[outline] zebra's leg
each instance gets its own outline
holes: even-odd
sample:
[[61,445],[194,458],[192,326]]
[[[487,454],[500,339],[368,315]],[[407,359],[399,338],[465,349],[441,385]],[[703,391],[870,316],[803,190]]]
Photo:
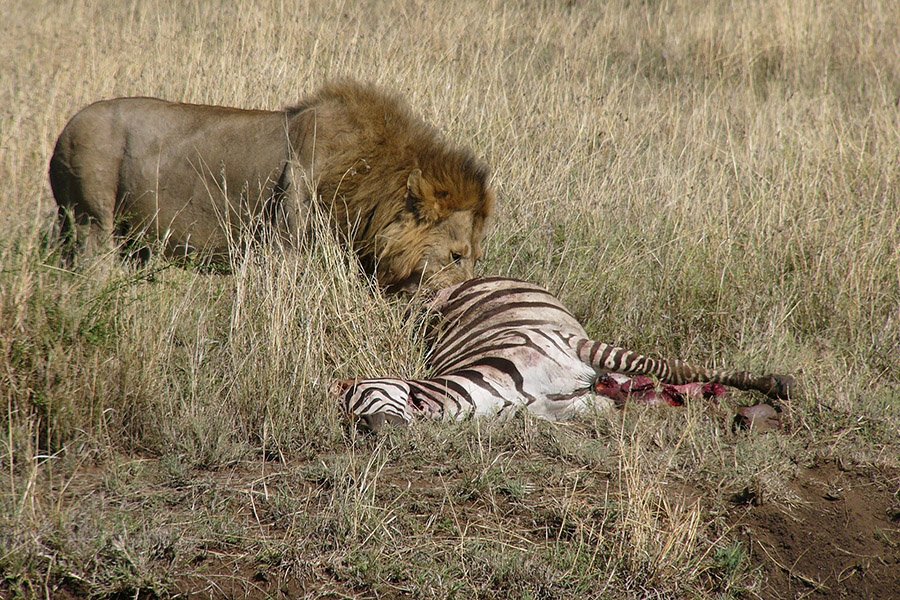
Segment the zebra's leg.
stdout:
[[385,424],[406,426],[411,422],[412,416],[409,408],[410,388],[408,381],[383,377],[382,379],[340,380],[333,383],[330,392],[340,397],[346,414],[351,421],[356,423],[362,430],[374,433],[379,432]]
[[759,376],[743,371],[711,369],[695,366],[676,359],[660,359],[648,357],[632,351],[583,338],[571,338],[570,343],[582,361],[590,365],[598,372],[610,372],[631,375],[652,375],[664,382],[676,385],[699,382],[715,382],[742,390],[753,390],[758,391],[773,399],[783,399],[799,397],[799,385],[791,375],[768,374]]

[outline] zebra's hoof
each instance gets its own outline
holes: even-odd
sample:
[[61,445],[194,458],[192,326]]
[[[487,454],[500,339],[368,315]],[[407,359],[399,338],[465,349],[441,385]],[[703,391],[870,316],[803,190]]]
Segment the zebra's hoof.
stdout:
[[798,399],[800,395],[800,385],[794,377],[789,375],[769,375],[764,380],[758,389],[771,399],[782,400]]
[[364,433],[377,434],[383,429],[385,425],[398,426],[406,426],[407,422],[403,418],[396,415],[381,413],[375,413],[361,416],[357,422],[358,429]]

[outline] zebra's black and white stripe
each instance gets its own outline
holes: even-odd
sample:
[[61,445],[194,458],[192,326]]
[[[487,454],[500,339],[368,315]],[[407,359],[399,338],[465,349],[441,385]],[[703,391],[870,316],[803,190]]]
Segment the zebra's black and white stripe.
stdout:
[[470,280],[440,291],[429,306],[437,316],[428,333],[432,349],[427,366],[434,375],[428,379],[410,380],[387,378],[342,381],[340,388],[346,412],[376,428],[383,422],[408,423],[416,416],[443,418],[503,414],[525,407],[535,414],[553,420],[565,419],[588,408],[611,406],[611,400],[595,393],[595,383],[601,374],[651,375],[667,383],[716,382],[744,390],[756,390],[776,399],[793,395],[796,385],[792,377],[775,375],[755,376],[747,372],[715,370],[695,367],[678,360],[653,359],[628,350],[591,340],[573,315],[549,292],[531,283],[496,277]]

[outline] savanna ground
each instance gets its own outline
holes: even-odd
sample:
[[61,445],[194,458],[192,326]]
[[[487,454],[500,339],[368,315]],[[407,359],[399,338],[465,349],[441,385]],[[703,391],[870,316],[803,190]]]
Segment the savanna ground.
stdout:
[[[3,0],[0,33],[0,596],[54,598],[250,597],[777,598],[900,598],[900,386],[900,2],[882,1],[536,2],[51,2]],[[75,110],[98,98],[143,94],[194,102],[270,108],[291,104],[330,77],[346,75],[373,81],[404,94],[421,115],[492,163],[500,207],[481,272],[529,278],[558,293],[597,339],[713,365],[796,373],[806,394],[783,405],[781,432],[734,431],[734,410],[760,398],[738,393],[715,406],[696,403],[684,409],[629,409],[555,425],[523,416],[504,423],[421,424],[372,438],[348,432],[327,387],[331,379],[361,375],[422,373],[423,349],[401,306],[375,296],[325,234],[317,247],[288,258],[262,248],[235,260],[230,273],[212,273],[160,263],[117,266],[106,277],[62,271],[49,243],[54,211],[45,171],[56,135]]]

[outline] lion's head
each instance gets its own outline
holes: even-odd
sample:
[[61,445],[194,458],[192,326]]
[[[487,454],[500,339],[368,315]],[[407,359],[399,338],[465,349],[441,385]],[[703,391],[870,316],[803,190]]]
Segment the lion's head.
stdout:
[[493,213],[494,194],[487,184],[487,168],[479,165],[470,173],[460,169],[450,172],[433,171],[426,174],[416,167],[407,178],[404,209],[375,236],[373,249],[378,283],[388,292],[414,293],[420,286],[427,290],[437,290],[474,277],[476,264],[483,256],[483,242],[488,222]]
[[494,209],[494,194],[489,185],[489,168],[468,150],[446,141],[438,131],[415,115],[404,99],[371,86],[341,79],[327,85],[308,101],[288,112],[297,129],[296,138],[316,147],[300,152],[316,158],[307,175],[316,183],[316,195],[330,207],[337,231],[358,256],[364,269],[384,290],[411,292],[421,286],[434,290],[473,277],[475,264],[481,257],[486,224]]

